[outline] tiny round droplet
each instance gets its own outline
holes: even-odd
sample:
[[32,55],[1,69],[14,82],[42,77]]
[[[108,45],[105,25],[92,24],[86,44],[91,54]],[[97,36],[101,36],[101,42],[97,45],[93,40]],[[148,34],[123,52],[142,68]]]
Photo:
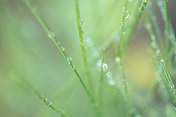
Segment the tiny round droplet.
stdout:
[[163,63],[164,63],[164,59],[161,59],[160,62]]
[[49,108],[52,104],[52,103],[51,100],[48,104]]
[[64,51],[65,51],[65,48],[63,47],[60,48]]
[[97,61],[96,65],[99,67],[101,67],[102,61],[101,59]]
[[112,73],[111,72],[107,72],[106,75],[107,78],[112,78]]
[[115,60],[115,62],[119,63],[120,61],[120,57],[116,57]]
[[120,22],[120,25],[123,26],[123,22]]
[[85,24],[85,23],[84,19],[81,19],[80,21],[80,25],[84,26]]
[[71,57],[67,57],[67,60],[68,64],[71,64],[72,58]]
[[105,62],[102,67],[103,71],[106,71],[108,68],[108,66]]
[[129,17],[129,13],[127,13],[125,19],[128,19]]

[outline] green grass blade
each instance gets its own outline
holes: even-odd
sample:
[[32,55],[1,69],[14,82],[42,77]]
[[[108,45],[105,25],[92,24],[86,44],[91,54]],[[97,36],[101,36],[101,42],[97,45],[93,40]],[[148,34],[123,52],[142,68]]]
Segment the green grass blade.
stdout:
[[137,4],[136,12],[137,11],[134,16],[133,18],[134,18],[130,28],[130,30],[125,38],[126,38],[126,41],[124,42],[123,53],[124,53],[128,46],[131,40],[131,36],[133,35],[135,31],[139,21],[144,10],[148,2],[148,0],[144,0],[142,3],[140,2],[142,1],[138,1],[140,4],[141,3],[140,5],[139,9]]
[[156,32],[156,34],[158,38],[163,50],[165,51],[164,47],[165,47],[164,39],[162,35],[162,33],[159,26],[155,15],[154,15],[152,10],[151,9],[147,9],[147,11],[151,20],[153,25]]
[[170,75],[167,69],[166,65],[162,56],[159,49],[155,36],[152,30],[152,27],[150,22],[147,22],[146,24],[146,28],[148,31],[151,38],[152,43],[152,47],[154,50],[155,51],[158,62],[163,74],[164,74],[165,78],[163,82],[164,82],[166,87],[168,88],[168,93],[169,91],[170,96],[173,100],[174,103],[176,103],[176,92],[175,87],[172,80]]
[[82,53],[83,60],[86,72],[86,74],[88,78],[90,87],[92,90],[93,91],[94,90],[93,83],[91,79],[91,77],[90,70],[88,65],[87,56],[84,44],[84,40],[82,26],[81,27],[82,23],[81,25],[82,22],[80,16],[79,5],[78,0],[74,0],[75,9],[77,21],[77,25],[79,34],[80,41],[80,45]]
[[164,0],[164,5],[165,19],[165,32],[166,36],[165,34],[167,41],[166,40],[167,44],[168,48],[170,45],[170,31],[169,22],[168,9],[168,0]]
[[101,116],[103,117],[103,85],[104,79],[103,75],[104,75],[103,69],[104,59],[105,53],[105,49],[102,50],[102,55],[101,66],[100,79],[99,81],[98,92],[99,106],[101,112]]
[[31,83],[29,83],[29,81],[21,77],[20,79],[22,80],[19,82],[22,82],[22,85],[25,85],[26,89],[29,90],[35,94],[33,95],[35,95],[48,107],[57,113],[62,117],[69,117],[69,115],[65,112],[60,109],[59,109],[56,107],[55,106],[52,101],[49,100],[44,96],[36,89],[35,89]]

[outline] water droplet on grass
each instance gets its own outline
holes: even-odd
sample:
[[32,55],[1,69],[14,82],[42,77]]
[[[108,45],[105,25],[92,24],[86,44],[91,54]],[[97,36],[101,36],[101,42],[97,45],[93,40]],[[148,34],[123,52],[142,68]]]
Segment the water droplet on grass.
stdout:
[[125,19],[128,19],[129,18],[129,14],[128,11],[125,17]]
[[70,64],[71,64],[72,58],[71,57],[67,57],[67,63]]
[[161,59],[160,62],[163,63],[164,63],[164,59]]
[[170,87],[171,89],[175,88],[174,85],[171,85]]
[[65,48],[63,47],[60,48],[64,51],[65,51]]
[[48,104],[49,108],[52,104],[52,103],[51,100]]
[[55,34],[51,32],[49,32],[48,35],[49,38],[52,39],[55,37]]
[[85,23],[84,19],[81,19],[80,21],[80,25],[83,26],[85,25]]
[[112,73],[111,72],[107,72],[106,75],[107,78],[112,78]]
[[104,72],[108,69],[108,66],[105,62],[102,67],[102,68]]
[[102,61],[101,59],[97,61],[96,65],[99,67],[101,67]]
[[160,53],[160,51],[158,49],[156,52],[156,56],[158,57]]
[[116,57],[115,60],[116,63],[119,63],[120,61],[120,57]]
[[125,35],[125,31],[124,30],[123,35]]

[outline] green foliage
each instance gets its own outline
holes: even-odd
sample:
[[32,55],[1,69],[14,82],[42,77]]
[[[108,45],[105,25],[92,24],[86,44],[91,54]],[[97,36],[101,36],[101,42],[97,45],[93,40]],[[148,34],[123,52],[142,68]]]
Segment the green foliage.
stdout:
[[[7,37],[7,41],[3,39],[3,45],[11,51],[8,57],[2,59],[6,62],[2,64],[0,78],[3,77],[0,82],[0,97],[0,102],[8,106],[6,108],[16,116],[28,116],[45,117],[49,116],[72,117],[146,117],[172,117],[176,116],[176,91],[175,86],[176,68],[175,55],[176,45],[174,29],[170,20],[168,6],[168,0],[139,0],[135,1],[131,0],[109,0],[102,1],[96,0],[86,1],[77,0],[67,1],[56,1],[57,11],[53,6],[54,11],[50,12],[45,8],[50,7],[51,1],[42,1],[22,0],[14,3],[20,6],[20,15],[15,20],[11,20],[12,14],[12,10],[7,10],[6,13],[11,15],[3,15],[7,17],[7,23],[1,24],[5,26],[2,37]],[[152,87],[144,87],[140,89],[140,85],[142,85],[141,79],[135,79],[130,71],[130,67],[137,69],[145,71],[148,66],[137,68],[138,62],[143,59],[144,54],[140,54],[139,59],[138,56],[139,48],[133,45],[133,40],[138,32],[142,35],[137,41],[137,45],[140,45],[142,41],[151,42],[151,47],[146,44],[151,56],[147,55],[153,62],[153,66],[149,68],[153,74],[152,79],[154,82],[147,83]],[[25,106],[34,108],[34,110],[26,109],[27,112],[24,111],[24,102],[16,101],[14,95],[23,97],[22,101],[31,100],[31,106],[30,102]],[[154,11],[155,3],[157,3],[159,11],[163,17],[163,21],[156,16]],[[38,97],[40,101],[44,103],[45,107],[43,107],[33,100],[30,93]],[[32,48],[36,51],[40,47],[42,52],[49,52],[35,55],[31,52]],[[150,35],[150,40],[145,41],[146,35],[142,36],[144,32]],[[25,23],[24,29],[20,29],[20,25],[28,19],[29,23]],[[10,92],[3,91],[4,87],[12,87]],[[23,91],[19,92],[14,88],[17,84]],[[133,56],[137,56],[137,61],[133,67]],[[7,116],[6,112],[1,113],[1,104],[0,106],[0,116]],[[56,48],[61,53],[61,57],[55,53]],[[31,44],[27,44],[34,38],[36,40]],[[144,22],[146,30],[141,30]],[[30,61],[26,66],[20,65],[23,63],[27,64],[26,61]],[[164,25],[164,29],[161,29],[160,22]],[[62,14],[57,18],[57,12]],[[11,35],[7,35],[10,28]],[[8,1],[1,2],[7,5]],[[19,18],[23,14],[24,19]],[[46,65],[46,68],[43,68],[42,64]],[[4,98],[8,102],[2,102]],[[78,33],[79,39],[75,38]],[[50,40],[45,39],[47,35]],[[42,57],[38,60],[36,56]],[[23,7],[25,2],[27,7]],[[149,73],[147,77],[152,77]],[[15,106],[19,104],[19,109]],[[33,30],[26,31],[28,28]],[[38,35],[38,37],[31,37],[32,36]],[[66,10],[57,10],[61,8]],[[48,17],[53,15],[56,17]],[[57,79],[52,79],[53,76]],[[2,6],[0,1],[0,8]],[[7,8],[2,7],[3,10]],[[145,48],[140,47],[141,50]],[[50,97],[52,101],[48,100]],[[67,69],[68,65],[70,69]],[[22,96],[24,93],[26,96]],[[89,11],[91,8],[92,12]],[[140,74],[139,72],[136,77]],[[48,84],[48,86],[43,85]]]

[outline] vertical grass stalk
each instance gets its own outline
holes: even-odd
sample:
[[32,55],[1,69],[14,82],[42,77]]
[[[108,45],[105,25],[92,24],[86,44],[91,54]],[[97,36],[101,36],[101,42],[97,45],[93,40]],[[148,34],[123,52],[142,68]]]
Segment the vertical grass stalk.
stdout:
[[140,1],[137,2],[141,3],[139,9],[137,4],[136,12],[137,11],[133,17],[132,23],[131,24],[130,29],[126,37],[126,39],[124,43],[123,51],[125,51],[127,48],[131,40],[131,37],[134,33],[136,29],[138,23],[145,8],[147,6],[148,0],[143,0],[142,4]]
[[121,27],[120,40],[119,47],[117,55],[117,57],[121,58],[120,59],[120,66],[122,73],[123,78],[123,82],[125,90],[125,93],[128,98],[128,90],[126,77],[124,68],[123,63],[123,50],[124,44],[123,46],[125,32],[124,29],[126,23],[126,19],[127,20],[129,16],[127,8],[128,8],[128,0],[126,0],[125,3],[125,5],[123,9],[124,9],[123,18],[122,17]]
[[165,33],[166,35],[165,36],[167,41],[166,42],[168,43],[166,43],[169,48],[170,44],[170,31],[169,22],[168,9],[168,0],[164,0],[164,4],[165,18]]
[[77,21],[77,25],[79,34],[80,41],[80,45],[82,53],[83,60],[85,69],[86,70],[86,74],[88,78],[89,83],[89,87],[93,90],[91,91],[94,91],[94,88],[93,83],[91,77],[90,71],[87,60],[87,56],[84,44],[84,39],[82,27],[81,25],[84,25],[81,23],[84,23],[80,20],[82,20],[80,17],[79,5],[78,0],[74,0],[75,9]]
[[99,81],[98,92],[99,106],[100,111],[101,115],[101,117],[103,117],[103,83],[104,79],[103,75],[104,75],[103,69],[104,59],[105,53],[105,49],[103,49],[102,52],[102,59],[101,63],[102,61],[101,66],[100,79]]

